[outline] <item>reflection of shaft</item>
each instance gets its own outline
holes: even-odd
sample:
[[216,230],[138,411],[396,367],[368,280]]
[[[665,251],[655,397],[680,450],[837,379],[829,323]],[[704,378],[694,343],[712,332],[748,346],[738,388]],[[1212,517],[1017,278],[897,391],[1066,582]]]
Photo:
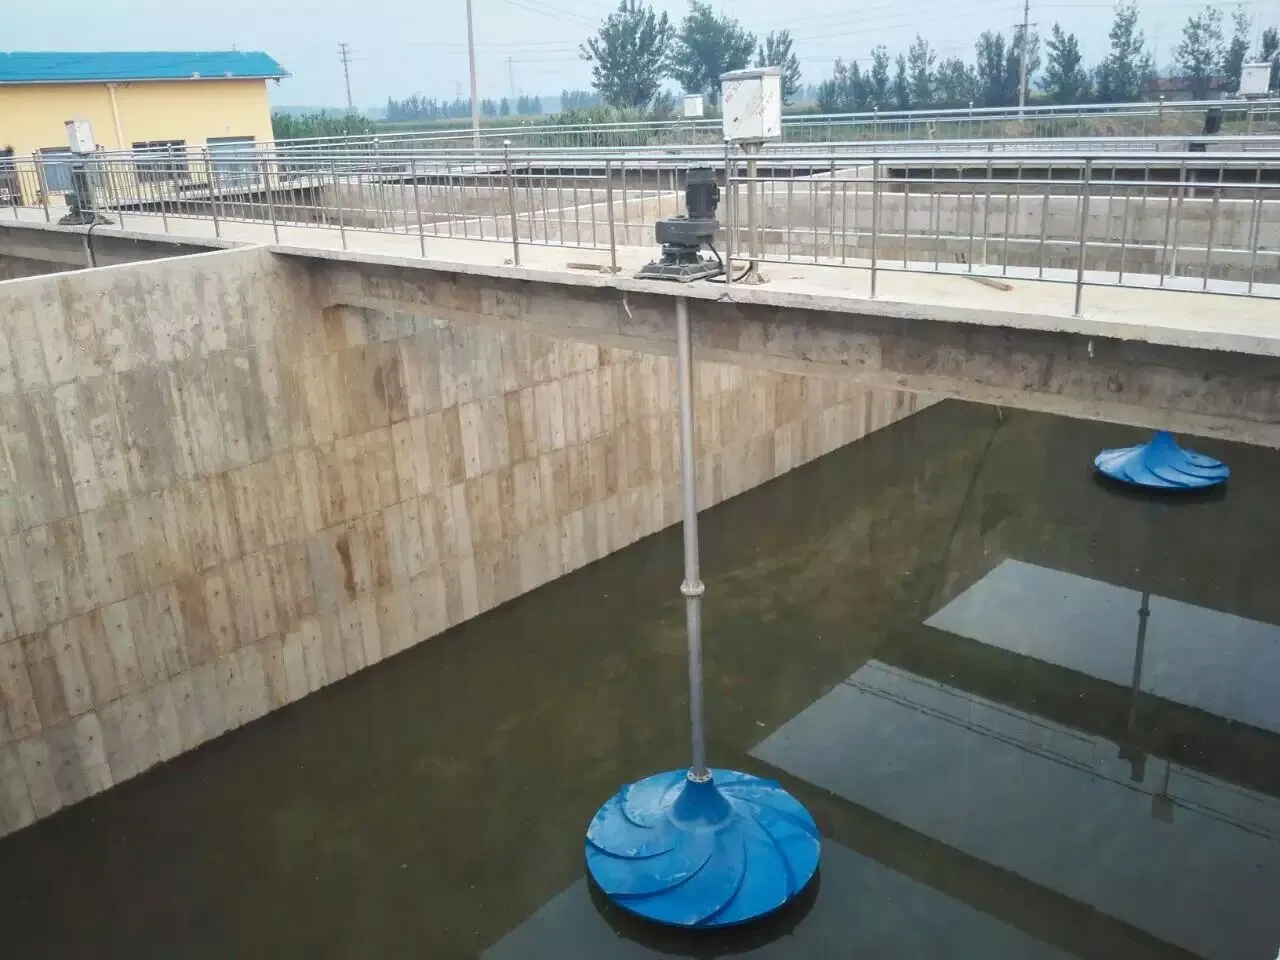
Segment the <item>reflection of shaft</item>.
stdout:
[[1131,696],[1127,727],[1127,732],[1131,733],[1135,724],[1137,709],[1137,700],[1140,689],[1148,620],[1150,615],[1149,602],[1150,593],[1144,592],[1142,596],[1141,603],[1138,615],[1139,621],[1137,640],[1131,686]]

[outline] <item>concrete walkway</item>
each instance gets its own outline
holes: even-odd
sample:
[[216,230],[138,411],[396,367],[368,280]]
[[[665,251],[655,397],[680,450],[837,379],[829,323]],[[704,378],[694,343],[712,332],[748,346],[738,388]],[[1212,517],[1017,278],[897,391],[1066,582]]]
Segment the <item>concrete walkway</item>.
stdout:
[[[1158,344],[1280,357],[1280,285],[1254,284],[1254,296],[1244,296],[1244,283],[1209,281],[1211,293],[1201,292],[1203,280],[1127,273],[1120,288],[1113,273],[1086,272],[1081,317],[1073,316],[1075,271],[880,262],[872,300],[870,262],[766,262],[761,269],[769,282],[758,286],[701,283],[686,286],[634,280],[634,271],[654,257],[656,248],[618,247],[618,276],[610,276],[607,231],[600,230],[599,246],[537,246],[522,240],[518,268],[511,241],[460,238],[259,222],[126,214],[123,225],[96,226],[93,232],[141,239],[169,236],[220,247],[259,245],[296,255],[610,286],[627,290],[784,307],[1062,332]],[[85,228],[46,224],[40,208],[9,211],[0,216],[0,229],[8,225],[11,211],[18,226],[85,233]],[[1010,288],[1001,289],[973,278],[984,275]]]

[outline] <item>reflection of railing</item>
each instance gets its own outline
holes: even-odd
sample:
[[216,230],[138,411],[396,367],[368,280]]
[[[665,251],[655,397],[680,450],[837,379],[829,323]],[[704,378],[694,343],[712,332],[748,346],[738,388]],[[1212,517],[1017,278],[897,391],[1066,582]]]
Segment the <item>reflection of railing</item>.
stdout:
[[[1111,760],[1113,744],[1020,710],[1013,709],[948,685],[920,677],[875,660],[843,682],[860,693],[1069,769],[1109,786],[1151,797],[1153,816],[1169,822],[1178,806],[1236,829],[1273,841],[1280,841],[1280,802],[1261,794],[1163,761],[1163,774],[1152,777],[1150,782],[1120,775]],[[1241,815],[1242,806],[1255,815]]]
[[[1176,289],[1270,297],[1280,295],[1280,155],[1242,152],[924,153],[861,156],[850,152],[786,147],[760,156],[753,176],[744,156],[717,151],[718,176],[725,189],[716,244],[734,264],[782,262],[855,269],[868,277],[872,297],[878,275],[888,272],[955,274],[1073,284],[1078,311],[1083,289],[1094,285]],[[125,221],[150,217],[169,230],[171,218],[209,221],[216,235],[231,221],[267,224],[274,230],[302,226],[336,230],[345,246],[352,231],[370,231],[416,237],[422,254],[430,237],[510,243],[517,263],[523,244],[586,247],[607,253],[614,264],[622,247],[653,248],[655,221],[681,213],[685,170],[692,164],[710,165],[710,153],[671,157],[660,151],[609,152],[497,151],[429,154],[351,149],[302,157],[230,144],[224,150],[196,149],[156,159],[150,154],[101,154],[85,159],[97,209]],[[9,160],[12,202],[51,217],[60,199],[48,188],[47,162]]]

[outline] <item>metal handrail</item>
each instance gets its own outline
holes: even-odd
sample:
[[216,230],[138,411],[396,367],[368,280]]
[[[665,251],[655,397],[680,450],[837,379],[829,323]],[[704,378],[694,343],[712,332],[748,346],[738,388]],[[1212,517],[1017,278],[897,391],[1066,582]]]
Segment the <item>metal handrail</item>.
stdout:
[[[1030,154],[1059,157],[1097,155],[1150,159],[1152,154],[1171,155],[1188,151],[1193,144],[1218,157],[1231,153],[1255,156],[1265,152],[1280,154],[1280,134],[1244,136],[1227,135],[1102,138],[1040,138],[856,141],[825,143],[766,143],[758,154],[762,160],[837,156],[842,160],[875,155],[904,159]],[[394,149],[386,145],[365,151],[335,149],[301,154],[263,144],[242,152],[216,157],[214,162],[229,166],[255,164],[265,159],[297,164],[334,159],[341,161],[386,162],[436,158],[464,162],[495,162],[505,156],[504,146],[422,150]],[[606,159],[636,161],[662,159],[678,162],[723,157],[723,145],[672,145],[657,147],[522,147],[518,156],[532,160],[553,158],[583,163],[601,163]],[[160,156],[140,150],[101,151],[97,156],[147,165],[189,161],[204,157],[205,148],[193,147]]]
[[[996,154],[972,144],[967,152],[942,155],[917,149],[890,156],[858,156],[808,145],[766,157],[750,175],[746,156],[722,149],[716,162],[725,191],[722,248],[730,265],[752,262],[806,263],[868,270],[874,297],[877,276],[887,271],[984,275],[1074,284],[1078,311],[1085,286],[1132,286],[1280,297],[1280,151],[1191,152],[1105,151],[1029,154]],[[428,238],[506,243],[518,264],[526,246],[568,246],[597,250],[616,266],[622,247],[653,247],[653,224],[682,208],[681,170],[659,150],[578,152],[565,161],[561,151],[505,150],[430,155],[415,151],[331,150],[302,157],[275,149],[223,158],[204,150],[179,156],[99,154],[85,160],[80,176],[95,210],[124,226],[151,225],[188,234],[203,220],[221,237],[240,223],[268,225],[277,241],[284,231],[334,229],[345,249],[361,231],[416,236],[420,256],[428,255]],[[50,162],[0,161],[0,204],[12,207],[15,219],[61,217],[61,196],[50,185]]]
[[[1023,107],[979,107],[935,108],[908,111],[878,110],[848,113],[785,115],[782,121],[784,141],[788,130],[829,125],[867,125],[908,122],[983,120],[1021,121],[1032,122],[1038,119],[1128,117],[1173,115],[1203,112],[1208,109],[1280,111],[1280,97],[1255,100],[1162,101],[1141,101],[1111,104],[1035,105]],[[481,128],[481,136],[512,139],[535,133],[542,135],[621,132],[645,130],[694,130],[716,132],[721,122],[714,118],[691,119],[671,118],[639,121],[607,121],[596,123],[554,124],[531,120],[526,122]],[[272,142],[278,147],[295,147],[316,144],[390,142],[402,139],[423,140],[472,140],[473,134],[464,118],[455,129],[394,130],[379,134],[280,139]]]

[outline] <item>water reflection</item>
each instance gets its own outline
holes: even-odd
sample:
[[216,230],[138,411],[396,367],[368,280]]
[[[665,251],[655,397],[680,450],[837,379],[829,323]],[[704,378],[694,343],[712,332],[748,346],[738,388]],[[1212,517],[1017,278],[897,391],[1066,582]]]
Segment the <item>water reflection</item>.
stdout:
[[874,661],[762,742],[753,755],[935,840],[1129,924],[1164,942],[1212,958],[1263,956],[1273,944],[1275,917],[1259,912],[1255,896],[1280,884],[1280,805],[1270,798],[1157,758],[1138,779],[1110,742]]
[[1071,955],[919,882],[833,841],[824,842],[820,887],[810,897],[757,927],[710,936],[690,932],[665,931],[626,922],[619,910],[594,894],[585,879],[572,885],[482,955],[482,960],[594,960],[605,957],[620,960],[646,960],[669,956],[712,958],[735,956],[757,960],[822,960],[829,957],[926,958],[969,956],[986,960],[1067,960]]
[[1137,630],[1146,619],[1140,689],[1156,697],[1280,734],[1280,701],[1274,683],[1280,675],[1280,627],[1191,604],[1012,559],[1007,559],[927,620],[927,625],[1006,651],[1129,687],[1137,653]]
[[[0,926],[5,956],[75,958],[377,957],[486,958],[689,956],[939,958],[1100,958],[1273,957],[1280,942],[1277,799],[1280,795],[1280,639],[1280,519],[1269,494],[1280,458],[1273,452],[1201,442],[1233,465],[1233,489],[1225,500],[1171,512],[1155,539],[1146,507],[1099,490],[1087,474],[1095,450],[1133,442],[1139,434],[1113,427],[947,402],[705,515],[707,698],[713,760],[778,778],[813,811],[826,839],[821,882],[810,898],[761,927],[692,940],[641,925],[595,898],[583,878],[582,833],[592,812],[619,784],[687,760],[679,531],[655,537],[0,842]],[[1139,612],[1149,610],[1142,662],[1137,663]]]

